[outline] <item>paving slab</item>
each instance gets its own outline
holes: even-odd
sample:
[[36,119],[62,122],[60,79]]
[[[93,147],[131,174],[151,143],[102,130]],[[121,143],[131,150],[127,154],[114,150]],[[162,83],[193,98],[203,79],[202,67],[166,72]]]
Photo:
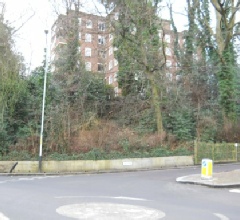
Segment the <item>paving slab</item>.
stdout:
[[212,178],[207,179],[201,177],[201,174],[196,174],[187,176],[179,177],[176,180],[177,182],[182,183],[192,184],[203,185],[211,187],[221,188],[228,187],[240,187],[240,169],[236,170],[235,170],[227,172],[213,173]]

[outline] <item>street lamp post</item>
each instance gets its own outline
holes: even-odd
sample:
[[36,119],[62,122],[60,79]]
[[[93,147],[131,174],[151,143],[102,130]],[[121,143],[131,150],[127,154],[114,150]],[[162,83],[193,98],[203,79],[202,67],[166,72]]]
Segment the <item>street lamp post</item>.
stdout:
[[43,95],[42,108],[42,112],[41,127],[40,138],[39,155],[39,171],[41,174],[42,170],[42,148],[43,138],[44,122],[44,115],[45,105],[46,89],[47,74],[48,68],[48,56],[47,49],[48,45],[47,42],[47,38],[48,30],[45,30],[46,40],[45,57],[45,61],[44,78],[44,82]]

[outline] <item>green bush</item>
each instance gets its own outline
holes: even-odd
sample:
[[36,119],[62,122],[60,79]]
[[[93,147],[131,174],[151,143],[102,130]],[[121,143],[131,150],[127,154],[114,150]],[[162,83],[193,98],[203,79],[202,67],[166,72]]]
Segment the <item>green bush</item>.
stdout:
[[164,125],[167,131],[170,132],[175,135],[178,140],[181,141],[186,141],[193,140],[195,135],[195,123],[193,114],[190,109],[182,108],[176,108],[169,114],[164,116]]
[[32,155],[27,151],[12,151],[7,154],[1,156],[0,154],[0,161],[33,161],[38,160],[37,156]]
[[[43,156],[43,160],[54,160],[58,161],[71,160],[108,160],[112,159],[135,158],[139,158],[158,157],[179,156],[183,156],[192,155],[192,152],[186,148],[178,148],[174,150],[170,150],[169,148],[165,147],[158,147],[160,148],[156,148],[146,151],[148,150],[138,150],[126,152],[124,150],[123,152],[115,151],[105,152],[104,150],[95,148],[90,151],[86,153],[74,154],[67,154],[65,153],[61,154],[56,152],[54,153]],[[32,155],[30,154],[26,151],[13,151],[7,155],[3,156],[0,156],[0,160],[3,161],[7,161],[11,160],[16,161],[35,161],[39,159],[36,155]]]

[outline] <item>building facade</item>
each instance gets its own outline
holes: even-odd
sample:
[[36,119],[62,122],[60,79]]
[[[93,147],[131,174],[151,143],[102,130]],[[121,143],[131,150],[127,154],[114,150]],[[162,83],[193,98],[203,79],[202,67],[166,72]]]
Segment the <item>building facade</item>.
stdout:
[[[85,64],[86,70],[99,74],[103,74],[107,84],[112,85],[116,96],[122,93],[118,87],[117,77],[118,73],[118,62],[114,55],[114,51],[118,48],[114,48],[113,41],[114,36],[111,32],[110,23],[111,19],[118,20],[118,12],[114,13],[114,12],[106,16],[91,14],[79,11],[77,16],[78,24],[77,32],[78,30],[79,49],[82,60]],[[166,62],[166,78],[170,81],[176,79],[177,63],[173,48],[175,38],[172,30],[171,29],[170,21],[166,20],[161,20],[162,24],[162,30],[159,30],[159,36],[163,41],[165,46]],[[71,26],[71,18],[73,18],[75,11],[71,11],[66,15],[60,15],[52,27],[51,50],[51,60],[53,61],[59,58],[58,49],[67,44],[66,37],[66,25]],[[179,44],[183,45],[183,37],[182,33],[179,33]],[[53,66],[53,72],[55,69],[54,64]]]

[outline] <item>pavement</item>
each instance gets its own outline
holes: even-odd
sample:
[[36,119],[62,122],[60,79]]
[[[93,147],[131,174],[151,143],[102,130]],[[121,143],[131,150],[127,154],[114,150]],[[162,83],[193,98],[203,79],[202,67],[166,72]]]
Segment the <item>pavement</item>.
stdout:
[[213,173],[212,177],[207,179],[206,178],[202,178],[201,174],[196,174],[187,176],[179,177],[175,180],[180,183],[191,184],[201,185],[218,188],[231,187],[240,187],[240,169],[238,169],[236,170],[225,172]]
[[[192,184],[208,186],[208,187],[223,188],[240,187],[240,169],[234,169],[236,170],[221,172],[213,172],[213,174],[211,178],[202,178],[201,174],[202,173],[185,176],[179,177],[175,180],[179,183]],[[54,175],[67,175],[70,173],[0,173],[0,176],[36,176],[41,175],[39,176]],[[70,175],[84,173],[86,172],[80,172],[74,173],[74,172]],[[99,173],[105,173],[106,171],[101,172],[101,171],[96,172]],[[88,172],[91,173],[97,173],[95,172]],[[109,171],[107,172],[111,172],[112,171]],[[114,171],[113,172],[117,172],[115,171]]]

